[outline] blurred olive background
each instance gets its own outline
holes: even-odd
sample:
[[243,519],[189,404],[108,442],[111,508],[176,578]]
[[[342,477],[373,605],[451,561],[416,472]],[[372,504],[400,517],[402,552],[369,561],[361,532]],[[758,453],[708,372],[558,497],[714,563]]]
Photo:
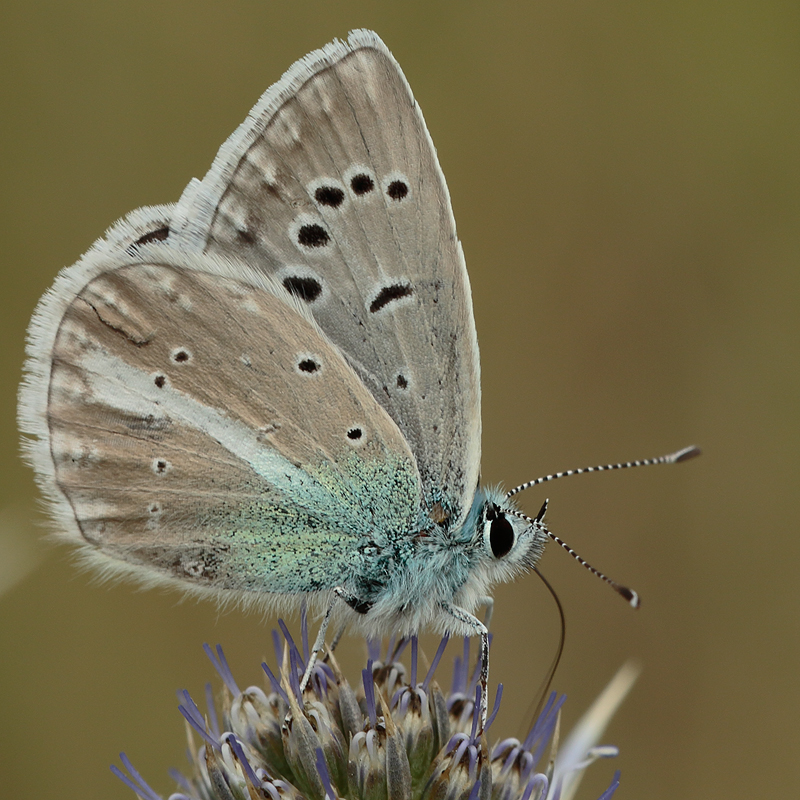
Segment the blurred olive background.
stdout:
[[[697,442],[704,458],[680,466],[576,478],[523,497],[529,513],[550,496],[549,524],[589,561],[642,593],[643,609],[635,614],[613,592],[551,546],[541,569],[558,589],[568,617],[567,645],[555,685],[569,695],[563,724],[568,729],[624,660],[638,657],[645,672],[604,738],[620,746],[620,758],[591,768],[580,796],[596,798],[621,767],[620,798],[738,798],[795,793],[798,782],[798,477],[800,226],[800,6],[787,2],[436,2],[69,2],[30,1],[0,8],[3,289],[0,418],[2,471],[0,537],[0,783],[7,798],[129,798],[132,794],[108,772],[123,748],[159,793],[175,791],[166,769],[184,764],[185,737],[173,690],[186,686],[197,695],[214,673],[199,647],[203,641],[223,643],[240,684],[261,683],[260,659],[272,653],[267,620],[124,585],[99,586],[73,567],[68,550],[43,543],[32,475],[19,461],[14,408],[28,315],[61,266],[74,262],[117,217],[140,205],[175,201],[191,176],[203,176],[218,148],[265,89],[298,57],[357,26],[377,29],[403,66],[439,148],[470,270],[483,365],[484,481],[510,485],[559,469],[660,454]],[[516,735],[556,645],[558,624],[553,604],[535,576],[498,589],[491,679],[507,686],[496,735]],[[347,638],[340,649],[351,676],[362,659],[362,643]]]

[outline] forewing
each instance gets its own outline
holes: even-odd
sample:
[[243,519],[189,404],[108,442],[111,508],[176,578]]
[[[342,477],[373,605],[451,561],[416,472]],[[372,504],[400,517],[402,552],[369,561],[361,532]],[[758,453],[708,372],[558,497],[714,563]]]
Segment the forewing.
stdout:
[[178,206],[172,239],[186,251],[233,253],[277,280],[283,290],[304,302],[324,332],[339,347],[376,399],[397,423],[418,462],[425,504],[436,522],[460,525],[471,505],[478,478],[480,447],[479,363],[469,284],[446,185],[425,122],[400,68],[381,40],[369,31],[352,32],[347,43],[336,42],[300,60],[261,99],[246,120],[221,149],[205,180],[189,184]]
[[[344,582],[357,565],[361,547],[374,544],[376,535],[401,536],[417,521],[420,487],[413,457],[397,427],[313,321],[264,276],[208,256],[186,258],[165,244],[110,257],[102,247],[62,274],[33,319],[28,384],[23,392],[25,429],[41,439],[32,449],[35,466],[70,530],[97,552],[161,576],[181,578],[210,589],[284,593],[326,590]],[[51,327],[52,343],[44,348]]]

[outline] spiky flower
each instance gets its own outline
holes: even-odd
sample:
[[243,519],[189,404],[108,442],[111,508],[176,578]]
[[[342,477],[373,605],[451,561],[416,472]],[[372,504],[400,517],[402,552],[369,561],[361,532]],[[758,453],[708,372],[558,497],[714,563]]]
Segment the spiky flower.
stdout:
[[[278,670],[263,664],[268,688],[239,689],[220,646],[204,648],[224,683],[220,718],[209,685],[206,692],[207,714],[203,714],[186,691],[180,693],[180,708],[190,731],[192,776],[172,773],[180,788],[169,800],[335,800],[342,798],[370,800],[568,800],[573,797],[585,768],[596,759],[617,755],[616,748],[596,746],[602,731],[635,679],[635,669],[624,667],[559,749],[558,734],[563,696],[551,695],[525,740],[501,739],[490,750],[486,737],[499,708],[503,687],[499,685],[485,731],[479,732],[480,689],[478,664],[469,670],[469,640],[464,640],[463,654],[456,658],[451,690],[445,695],[433,678],[448,641],[443,639],[425,676],[420,675],[416,638],[390,643],[382,660],[378,643],[368,642],[369,658],[356,689],[345,679],[331,653],[316,667],[305,691],[299,689],[309,655],[307,629],[303,623],[301,651],[281,621],[282,639],[274,633]],[[114,766],[114,772],[143,800],[161,800],[121,753],[128,776]],[[619,784],[618,772],[599,800],[610,799]],[[410,642],[410,668],[399,659]]]

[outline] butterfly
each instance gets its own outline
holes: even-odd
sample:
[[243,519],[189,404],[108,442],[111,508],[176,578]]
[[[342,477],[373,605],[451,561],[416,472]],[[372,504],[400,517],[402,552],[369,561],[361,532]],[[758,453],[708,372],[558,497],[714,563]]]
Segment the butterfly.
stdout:
[[28,332],[26,375],[20,393],[20,421],[27,452],[59,529],[100,571],[271,609],[311,601],[325,614],[314,652],[321,647],[331,614],[370,636],[431,630],[482,637],[484,685],[488,668],[488,629],[473,613],[490,599],[492,585],[536,565],[549,534],[541,517],[522,515],[509,494],[480,486],[480,364],[469,281],[445,182],[425,121],[397,62],[375,32],[359,30],[300,59],[260,100],[221,148],[205,178],[190,182],[176,205],[138,209],[113,226],[78,262],[62,271],[35,311]]

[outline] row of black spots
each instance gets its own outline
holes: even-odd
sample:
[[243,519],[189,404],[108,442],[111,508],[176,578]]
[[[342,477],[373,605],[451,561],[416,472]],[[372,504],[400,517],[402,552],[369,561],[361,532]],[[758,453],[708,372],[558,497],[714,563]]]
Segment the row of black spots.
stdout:
[[[334,208],[338,208],[345,201],[345,193],[338,185],[324,184],[315,189],[314,198],[319,205]],[[358,173],[349,178],[349,186],[354,195],[362,197],[372,193],[376,187],[374,179],[366,173]],[[406,198],[409,193],[409,186],[405,180],[398,178],[388,182],[385,191],[387,196],[392,200],[398,202]]]
[[390,304],[411,296],[413,295],[414,290],[411,284],[407,283],[397,283],[384,286],[378,292],[370,304],[369,309],[370,313],[376,313],[380,311]]
[[[320,224],[316,222],[309,222],[299,226],[296,235],[297,242],[302,248],[311,249],[319,249],[328,246],[331,241],[330,233]],[[314,188],[314,199],[321,206],[332,208],[337,208],[343,204],[345,199],[345,192],[336,184],[323,184]],[[363,197],[372,193],[376,188],[375,180],[368,174],[363,172],[358,172],[350,177],[349,182],[350,189],[356,197]],[[388,183],[385,190],[388,197],[393,201],[398,202],[406,198],[409,193],[408,183],[404,179],[396,178]],[[237,235],[244,238],[248,232],[240,230]],[[245,239],[246,243],[253,243],[248,235]]]

